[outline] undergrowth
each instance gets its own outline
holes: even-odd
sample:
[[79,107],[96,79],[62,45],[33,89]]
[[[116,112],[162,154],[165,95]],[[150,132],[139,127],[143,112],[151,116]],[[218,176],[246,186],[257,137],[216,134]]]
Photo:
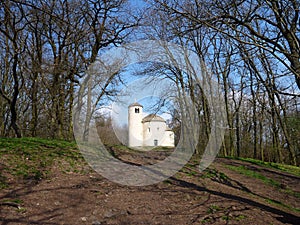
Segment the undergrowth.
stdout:
[[296,166],[289,165],[277,163],[271,162],[266,162],[256,159],[249,158],[231,157],[226,157],[224,158],[234,159],[241,160],[239,161],[249,162],[256,165],[262,166],[279,170],[284,172],[288,172],[289,173],[300,177],[300,167]]

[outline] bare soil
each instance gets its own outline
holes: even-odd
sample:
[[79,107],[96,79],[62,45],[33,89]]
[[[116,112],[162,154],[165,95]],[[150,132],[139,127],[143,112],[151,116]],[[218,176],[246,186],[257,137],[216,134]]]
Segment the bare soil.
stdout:
[[[300,188],[300,177],[281,171],[237,160],[219,158],[203,173],[197,172],[197,159],[192,159],[190,163],[174,176],[163,182],[154,185],[141,187],[132,187],[119,185],[108,180],[93,171],[84,163],[78,166],[76,171],[66,171],[63,163],[58,163],[53,166],[48,177],[40,180],[33,179],[19,180],[11,176],[9,182],[10,188],[0,190],[0,224],[4,225],[21,224],[29,224],[58,225],[67,224],[74,225],[87,224],[91,225],[124,224],[176,224],[180,225],[197,224],[300,224],[300,202],[299,198]],[[151,152],[146,153],[116,153],[117,157],[126,162],[137,164],[153,163],[165,157],[169,152]],[[264,176],[281,184],[276,186],[264,182],[260,179],[244,175],[236,171],[230,169],[230,166],[243,166],[252,171],[257,171]]]

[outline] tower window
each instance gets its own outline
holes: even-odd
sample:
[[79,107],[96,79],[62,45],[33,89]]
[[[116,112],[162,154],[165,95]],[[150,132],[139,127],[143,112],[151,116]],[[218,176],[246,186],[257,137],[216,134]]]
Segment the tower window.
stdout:
[[139,113],[139,108],[135,108],[135,113]]
[[148,132],[150,132],[150,126],[148,129]]

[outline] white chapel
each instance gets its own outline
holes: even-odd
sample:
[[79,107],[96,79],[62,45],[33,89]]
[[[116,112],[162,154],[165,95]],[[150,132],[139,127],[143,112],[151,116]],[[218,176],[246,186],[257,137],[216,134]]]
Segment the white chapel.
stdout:
[[166,122],[163,118],[159,116],[154,114],[150,114],[143,118],[143,106],[136,102],[128,106],[128,146],[131,147],[154,146],[173,147],[175,146],[174,137],[174,132],[167,126]]

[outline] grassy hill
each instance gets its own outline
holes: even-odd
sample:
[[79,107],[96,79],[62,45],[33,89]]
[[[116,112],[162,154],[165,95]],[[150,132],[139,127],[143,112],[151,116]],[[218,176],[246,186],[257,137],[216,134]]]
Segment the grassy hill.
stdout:
[[83,159],[77,147],[75,142],[71,142],[60,140],[55,140],[36,138],[0,138],[0,189],[8,187],[8,179],[39,180],[46,178],[50,173],[53,166],[64,165],[67,161],[68,165],[61,166],[61,170],[74,170],[84,163]]

